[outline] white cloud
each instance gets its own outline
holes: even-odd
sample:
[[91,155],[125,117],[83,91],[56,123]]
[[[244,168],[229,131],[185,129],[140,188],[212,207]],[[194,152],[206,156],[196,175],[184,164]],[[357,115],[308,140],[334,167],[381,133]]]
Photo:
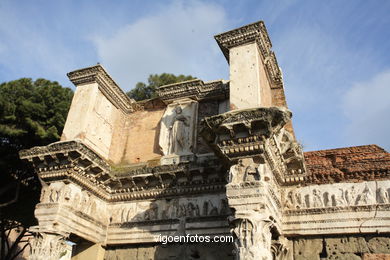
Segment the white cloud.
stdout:
[[390,130],[390,70],[387,70],[374,76],[371,80],[355,84],[345,95],[343,108],[345,114],[350,121],[350,123],[347,127],[346,135],[349,140],[358,144],[369,144],[374,143],[390,151],[390,140],[389,136]]
[[123,26],[109,36],[95,35],[92,39],[96,46],[100,62],[105,66],[122,88],[128,90],[134,86],[136,82],[146,80],[149,74],[160,73],[189,74],[205,80],[227,77],[228,68],[223,56],[212,36],[223,31],[228,27],[224,9],[216,5],[198,2],[178,2],[172,3],[164,9],[153,15],[140,19],[133,23]]

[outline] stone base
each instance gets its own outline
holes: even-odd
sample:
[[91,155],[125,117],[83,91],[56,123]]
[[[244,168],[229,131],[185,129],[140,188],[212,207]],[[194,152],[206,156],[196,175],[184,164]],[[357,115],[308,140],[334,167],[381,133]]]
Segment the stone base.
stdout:
[[190,162],[195,160],[195,155],[191,153],[192,154],[177,155],[175,154],[163,156],[160,161],[161,165],[169,165],[183,163]]

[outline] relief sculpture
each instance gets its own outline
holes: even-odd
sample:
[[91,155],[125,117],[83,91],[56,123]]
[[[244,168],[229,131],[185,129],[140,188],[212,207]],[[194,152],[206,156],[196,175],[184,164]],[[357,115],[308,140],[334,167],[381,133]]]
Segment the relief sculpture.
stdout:
[[182,100],[171,104],[167,108],[161,120],[161,124],[159,142],[163,155],[188,155],[192,153],[194,144],[196,115],[197,113],[197,102],[190,100]]
[[358,196],[357,201],[357,205],[363,205],[372,204],[374,201],[374,197],[370,188],[366,185],[362,193]]
[[287,190],[284,196],[283,207],[286,210],[290,210],[308,208],[339,207],[359,206],[368,205],[373,205],[377,203],[384,204],[390,202],[389,194],[387,187],[373,187],[373,183],[370,184],[366,183],[352,185],[338,184],[309,187],[305,187]]
[[178,199],[174,199],[168,202],[158,201],[150,203],[144,202],[133,203],[130,205],[125,205],[112,209],[113,213],[110,220],[114,223],[120,223],[142,221],[147,221],[171,219],[189,218],[193,218],[207,216],[229,215],[231,212],[226,199],[206,199],[192,200],[191,201],[185,200],[181,201]]
[[383,188],[379,188],[377,192],[378,199],[378,203],[389,203],[389,195],[387,191]]
[[[231,183],[235,184],[243,182],[249,182],[260,181],[260,177],[268,176],[268,168],[265,167],[264,164],[260,164],[260,165],[253,162],[253,159],[239,159],[237,163],[230,168],[228,178],[228,182]],[[264,176],[260,176],[260,171],[261,171]],[[267,180],[270,178],[264,178]]]
[[190,125],[188,116],[183,115],[181,106],[178,106],[174,108],[175,114],[172,121],[169,126],[168,149],[168,154],[178,154],[182,151],[190,150],[188,139],[189,137],[189,127]]
[[355,205],[356,199],[356,195],[355,186],[350,187],[352,188],[346,190],[345,193],[345,197],[348,205]]

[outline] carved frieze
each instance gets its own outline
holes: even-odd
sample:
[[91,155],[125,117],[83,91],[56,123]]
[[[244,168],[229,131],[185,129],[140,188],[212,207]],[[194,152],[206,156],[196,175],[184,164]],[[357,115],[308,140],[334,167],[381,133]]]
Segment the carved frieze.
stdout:
[[390,181],[369,181],[371,182],[349,183],[339,183],[319,185],[312,185],[304,187],[288,188],[284,191],[283,202],[283,234],[304,234],[309,235],[328,234],[389,232],[389,224],[390,219],[387,212],[390,208],[389,197],[390,185]]
[[337,208],[384,204],[389,204],[390,181],[382,181],[380,182],[343,183],[328,184],[324,185],[314,185],[305,187],[293,188],[288,188],[284,191],[283,208],[289,212],[293,212],[294,210],[298,210],[318,208],[328,208],[337,207]]
[[210,196],[200,196],[192,198],[182,198],[162,199],[154,201],[142,201],[125,204],[120,204],[113,206],[111,212],[113,212],[111,219],[112,224],[136,222],[151,222],[177,219],[184,218],[190,219],[195,218],[222,216],[228,216],[231,212],[227,204],[226,197],[221,195],[212,195]]
[[42,187],[41,194],[40,204],[38,204],[40,209],[47,208],[51,207],[51,204],[56,204],[60,207],[64,207],[71,208],[74,212],[78,212],[100,222],[105,222],[108,218],[107,216],[106,205],[103,201],[97,198],[93,195],[89,193],[85,190],[82,191],[80,187],[74,184],[66,184],[62,182],[56,182],[48,184]]

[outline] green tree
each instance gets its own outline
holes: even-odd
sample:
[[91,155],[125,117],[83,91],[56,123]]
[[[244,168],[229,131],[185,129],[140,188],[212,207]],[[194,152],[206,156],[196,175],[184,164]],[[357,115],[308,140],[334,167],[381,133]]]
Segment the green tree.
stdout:
[[134,88],[127,93],[128,96],[138,101],[158,97],[156,92],[157,88],[161,86],[180,82],[195,79],[195,78],[189,75],[188,76],[182,75],[177,76],[173,74],[163,73],[161,74],[151,74],[148,78],[148,84],[142,82],[138,82]]
[[[39,181],[32,168],[20,161],[18,154],[20,150],[51,143],[59,140],[63,128],[73,95],[73,91],[68,88],[64,88],[58,83],[43,79],[32,80],[28,78],[21,79],[0,84],[0,259],[14,259],[25,247],[19,248],[18,243],[24,241],[27,233],[27,227],[34,224],[35,219],[33,214],[35,205],[38,201],[41,187]],[[18,230],[18,236],[12,245],[8,240],[11,230]]]

